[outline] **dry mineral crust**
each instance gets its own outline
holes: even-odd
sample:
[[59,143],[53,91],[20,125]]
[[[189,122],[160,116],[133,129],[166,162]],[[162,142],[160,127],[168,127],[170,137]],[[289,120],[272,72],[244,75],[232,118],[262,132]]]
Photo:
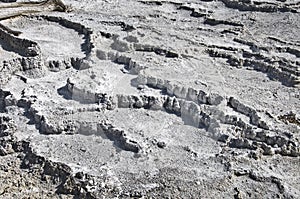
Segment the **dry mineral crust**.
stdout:
[[0,198],[148,198],[300,198],[300,1],[296,0],[174,0],[170,1],[160,0],[93,0],[81,1],[73,0],[19,1],[1,0],[0,5]]

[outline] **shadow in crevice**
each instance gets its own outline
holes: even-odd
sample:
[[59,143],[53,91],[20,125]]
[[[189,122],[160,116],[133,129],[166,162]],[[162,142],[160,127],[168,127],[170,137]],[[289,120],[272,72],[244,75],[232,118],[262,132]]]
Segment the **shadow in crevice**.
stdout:
[[62,96],[63,98],[68,100],[72,100],[72,93],[68,90],[67,86],[63,86],[65,87],[62,87],[58,89],[57,90],[58,94]]
[[57,90],[58,94],[62,96],[64,99],[69,100],[73,100],[80,103],[81,104],[97,104],[101,103],[101,99],[97,100],[97,95],[92,93],[82,93],[79,91],[80,92],[73,94],[75,93],[70,92],[67,85],[58,89]]
[[21,56],[26,57],[34,57],[39,55],[40,54],[40,50],[38,45],[36,42],[26,39],[17,37],[11,34],[0,28],[0,44],[4,50],[5,50],[9,52],[13,52]]
[[0,90],[0,113],[2,113],[6,112],[6,105],[5,98],[9,96],[10,95],[12,94],[8,91],[3,91],[1,88]]
[[17,52],[8,44],[6,40],[4,40],[1,36],[0,39],[0,47],[4,50],[8,52],[16,53],[21,56],[23,56],[21,54]]

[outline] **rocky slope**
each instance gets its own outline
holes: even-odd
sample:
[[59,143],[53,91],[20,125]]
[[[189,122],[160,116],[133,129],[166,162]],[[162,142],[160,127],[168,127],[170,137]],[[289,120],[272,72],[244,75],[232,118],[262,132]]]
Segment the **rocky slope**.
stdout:
[[47,1],[0,1],[0,198],[195,198],[300,198],[300,57],[300,38],[298,32],[300,28],[299,1],[238,1],[234,0],[198,1],[168,1],[130,0],[106,1],[98,0],[80,1],[72,0],[64,1],[51,0]]

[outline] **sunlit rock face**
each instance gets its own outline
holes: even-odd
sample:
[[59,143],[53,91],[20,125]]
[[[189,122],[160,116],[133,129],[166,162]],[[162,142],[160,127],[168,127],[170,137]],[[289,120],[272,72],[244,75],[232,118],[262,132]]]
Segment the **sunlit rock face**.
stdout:
[[299,35],[300,23],[299,6],[297,1],[245,1],[225,0],[207,1],[189,0],[164,1],[132,0],[104,1],[100,0],[86,1],[65,0],[31,1],[0,1],[0,195],[4,198],[32,197],[37,198],[259,198],[300,198],[300,90],[300,39]]

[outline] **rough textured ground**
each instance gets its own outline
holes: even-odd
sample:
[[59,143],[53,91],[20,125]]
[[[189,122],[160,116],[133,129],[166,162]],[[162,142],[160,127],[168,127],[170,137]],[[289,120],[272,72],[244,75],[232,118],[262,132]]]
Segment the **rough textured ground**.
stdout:
[[213,1],[179,0],[170,1],[158,0],[90,0],[84,1],[70,0],[63,2],[55,0],[45,1],[1,1],[0,2],[0,198],[300,198],[300,2],[296,0],[217,0]]

